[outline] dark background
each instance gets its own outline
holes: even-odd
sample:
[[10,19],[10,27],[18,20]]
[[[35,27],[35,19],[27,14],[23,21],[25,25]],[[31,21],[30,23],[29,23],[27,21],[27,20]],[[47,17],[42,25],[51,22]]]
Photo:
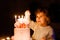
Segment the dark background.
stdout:
[[60,0],[0,0],[0,36],[12,36],[13,34],[13,32],[14,28],[13,30],[14,26],[14,21],[15,23],[14,19],[14,15],[17,14],[17,15],[23,13],[24,13],[25,10],[30,9],[31,13],[32,13],[37,9],[35,8],[39,8],[42,7],[47,9],[49,13],[49,15],[51,19],[51,24],[55,32],[56,38],[57,40],[60,39],[60,34],[59,36],[60,32],[59,29],[60,31]]

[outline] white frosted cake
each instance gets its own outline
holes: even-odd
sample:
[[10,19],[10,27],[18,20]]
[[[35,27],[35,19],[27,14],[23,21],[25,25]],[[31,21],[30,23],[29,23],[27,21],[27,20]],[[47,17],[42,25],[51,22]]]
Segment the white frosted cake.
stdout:
[[14,28],[14,40],[30,40],[30,29],[28,28]]
[[[24,25],[23,24],[25,25],[25,27],[21,26],[23,27],[16,28],[18,27],[14,28],[14,40],[30,40],[30,29],[27,25],[29,24],[30,20],[30,14],[28,10],[25,12],[25,15],[23,19],[23,15],[21,19],[20,16],[19,16],[17,20],[20,24]],[[16,18],[16,17],[15,16],[15,18]]]

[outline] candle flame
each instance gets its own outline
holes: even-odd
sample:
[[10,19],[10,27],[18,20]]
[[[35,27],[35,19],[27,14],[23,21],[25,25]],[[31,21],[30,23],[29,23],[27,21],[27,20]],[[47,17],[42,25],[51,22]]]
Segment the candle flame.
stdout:
[[20,18],[20,16],[17,17]]
[[17,15],[15,15],[15,18],[17,18]]
[[10,37],[5,38],[8,40],[10,40]]
[[23,19],[23,14],[22,17]]
[[17,15],[15,15],[15,22],[17,19]]

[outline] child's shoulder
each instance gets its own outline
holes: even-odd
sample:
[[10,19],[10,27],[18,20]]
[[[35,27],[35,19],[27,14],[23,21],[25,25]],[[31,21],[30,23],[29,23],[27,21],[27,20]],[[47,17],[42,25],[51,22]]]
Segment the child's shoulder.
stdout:
[[53,29],[51,26],[47,26],[48,31],[49,30],[53,30]]

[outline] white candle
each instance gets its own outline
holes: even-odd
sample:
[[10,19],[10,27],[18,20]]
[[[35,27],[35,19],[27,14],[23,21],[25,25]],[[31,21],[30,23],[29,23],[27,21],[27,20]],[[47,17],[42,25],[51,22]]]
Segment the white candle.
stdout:
[[18,16],[18,19],[20,19],[20,16]]
[[22,19],[24,19],[22,14],[21,22],[22,20],[22,24],[24,20]]
[[17,15],[15,15],[15,22],[17,19]]
[[10,40],[10,37],[5,38],[8,40]]
[[24,18],[23,17],[23,14],[20,19],[20,16],[18,16],[18,21],[21,23],[23,23],[24,19],[23,21]]
[[22,14],[22,18],[23,20],[23,16]]

